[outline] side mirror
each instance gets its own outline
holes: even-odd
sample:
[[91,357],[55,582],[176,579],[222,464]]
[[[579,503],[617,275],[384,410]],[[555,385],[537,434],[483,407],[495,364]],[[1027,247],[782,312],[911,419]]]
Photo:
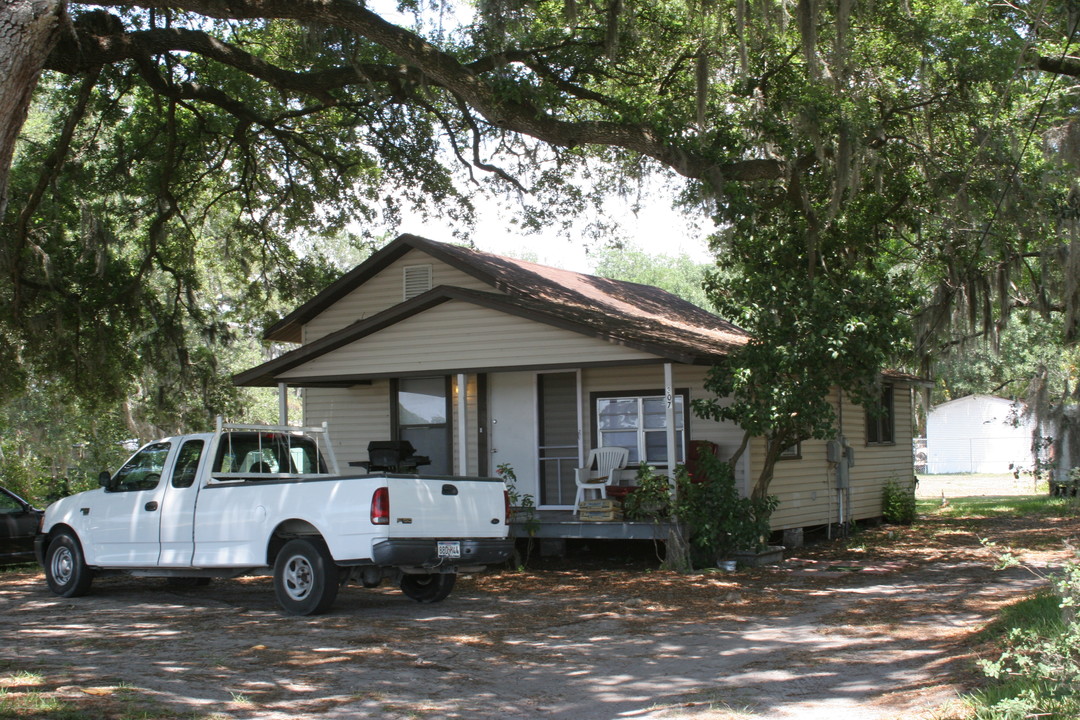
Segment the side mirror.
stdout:
[[98,479],[98,483],[100,486],[108,489],[111,484],[112,476],[106,469],[99,474]]

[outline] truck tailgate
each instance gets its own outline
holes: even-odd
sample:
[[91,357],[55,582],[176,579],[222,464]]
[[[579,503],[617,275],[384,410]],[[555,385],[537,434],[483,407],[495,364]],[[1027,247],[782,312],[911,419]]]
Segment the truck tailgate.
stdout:
[[507,535],[505,512],[504,483],[499,479],[449,476],[441,477],[409,476],[386,474],[390,508],[389,537],[457,538],[501,538]]

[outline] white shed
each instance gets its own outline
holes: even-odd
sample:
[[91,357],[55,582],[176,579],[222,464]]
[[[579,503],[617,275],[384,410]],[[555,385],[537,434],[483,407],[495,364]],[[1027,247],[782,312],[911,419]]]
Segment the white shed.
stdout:
[[1033,420],[1025,417],[1021,403],[1004,398],[985,395],[971,395],[940,404],[930,410],[927,420],[927,473],[932,474],[963,473],[1009,473],[1015,468],[1029,469],[1035,465],[1031,447],[1032,443]]

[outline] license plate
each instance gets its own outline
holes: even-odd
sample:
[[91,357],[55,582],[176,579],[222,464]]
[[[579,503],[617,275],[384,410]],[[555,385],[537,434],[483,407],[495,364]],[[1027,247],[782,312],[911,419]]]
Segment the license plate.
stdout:
[[441,558],[461,558],[461,550],[460,541],[437,541],[437,556]]

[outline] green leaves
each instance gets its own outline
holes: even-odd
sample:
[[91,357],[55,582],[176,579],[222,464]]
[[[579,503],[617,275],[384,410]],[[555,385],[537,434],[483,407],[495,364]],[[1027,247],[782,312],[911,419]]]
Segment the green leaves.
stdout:
[[[720,265],[709,291],[723,315],[752,331],[758,340],[715,374],[715,386],[742,397],[741,420],[776,439],[827,436],[829,387],[863,393],[884,366],[922,362],[949,333],[992,332],[1022,302],[1079,317],[1063,265],[1046,260],[1075,227],[1074,164],[1048,161],[1037,141],[1047,128],[1076,114],[1068,85],[1048,83],[1029,73],[1020,53],[1067,49],[1060,19],[1026,9],[953,0],[807,4],[795,19],[782,4],[673,0],[639,3],[492,2],[456,23],[452,3],[427,16],[423,2],[402,5],[417,15],[414,31],[385,22],[361,3],[251,2],[216,2],[146,2],[71,8],[80,45],[65,40],[52,55],[14,170],[11,211],[4,222],[4,265],[13,287],[0,293],[0,317],[20,372],[63,376],[80,392],[118,398],[151,366],[171,389],[216,371],[195,340],[250,331],[326,282],[332,267],[318,247],[352,230],[370,242],[412,205],[469,223],[476,192],[524,197],[523,227],[564,226],[659,165],[688,179],[682,198],[695,212],[705,207],[722,231],[715,241]],[[93,91],[83,111],[72,113],[86,87]],[[920,333],[909,357],[912,318]]]

